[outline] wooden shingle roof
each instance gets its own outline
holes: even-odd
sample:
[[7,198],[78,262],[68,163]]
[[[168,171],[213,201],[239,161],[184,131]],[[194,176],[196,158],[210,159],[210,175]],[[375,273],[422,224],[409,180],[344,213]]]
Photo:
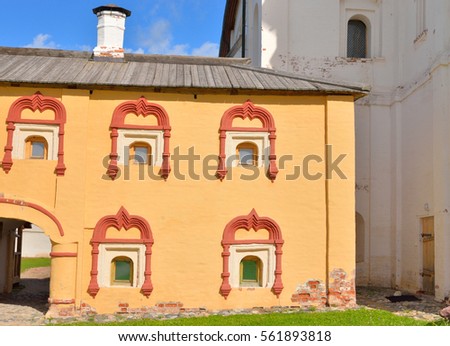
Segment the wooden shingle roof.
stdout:
[[0,47],[0,85],[41,86],[86,89],[152,90],[162,92],[186,92],[207,93],[222,92],[236,94],[330,94],[353,95],[357,98],[364,96],[368,90],[360,85],[309,79],[293,74],[252,67],[248,59],[153,55],[125,54],[125,62],[101,61],[93,61],[91,53],[87,52],[24,48],[12,48]]

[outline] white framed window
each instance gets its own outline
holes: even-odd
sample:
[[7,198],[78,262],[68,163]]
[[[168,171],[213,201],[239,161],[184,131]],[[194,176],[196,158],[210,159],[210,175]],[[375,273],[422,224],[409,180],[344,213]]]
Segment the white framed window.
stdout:
[[[141,287],[144,282],[145,256],[145,245],[141,244],[106,244],[104,243],[99,245],[98,279],[99,287]],[[128,278],[124,277],[128,274]]]
[[48,144],[44,137],[38,136],[29,136],[25,141],[25,158],[30,159],[47,160],[48,156]]
[[[119,129],[118,132],[117,145],[119,157],[118,158],[118,164],[128,165],[130,161],[130,155],[145,155],[143,143],[147,145],[148,159],[149,161],[144,160],[143,162],[147,162],[146,164],[153,166],[161,166],[163,159],[162,155],[164,146],[163,131],[155,130],[137,130]],[[140,143],[138,152],[130,150],[136,143]]]
[[128,154],[128,158],[126,158],[125,162],[134,163],[134,164],[151,165],[152,163],[152,148],[148,143],[142,142],[133,142],[129,148]]
[[[27,124],[15,123],[15,134],[13,138],[13,143],[12,158],[16,159],[37,158],[51,160],[57,160],[58,145],[59,143],[58,133],[59,127],[55,125]],[[33,140],[33,138],[41,140]],[[43,143],[40,146],[39,143]]]
[[231,131],[227,131],[226,136],[225,152],[226,156],[226,163],[227,167],[233,167],[249,165],[260,167],[266,166],[268,163],[268,158],[270,150],[269,139],[269,134],[266,132],[253,132]]
[[275,278],[275,246],[271,244],[238,244],[230,246],[230,256],[229,260],[230,276],[230,285],[232,288],[257,287],[267,288],[273,286]]
[[129,258],[125,256],[119,256],[114,258],[111,262],[111,286],[126,286],[133,287],[134,271],[134,262]]

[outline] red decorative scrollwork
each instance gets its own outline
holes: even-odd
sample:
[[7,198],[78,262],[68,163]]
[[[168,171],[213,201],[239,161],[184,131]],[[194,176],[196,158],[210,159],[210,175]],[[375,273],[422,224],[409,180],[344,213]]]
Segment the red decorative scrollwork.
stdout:
[[[64,164],[64,125],[66,121],[66,111],[64,105],[58,100],[52,97],[45,97],[40,92],[36,92],[33,96],[25,96],[18,99],[11,105],[6,121],[7,125],[7,142],[4,149],[4,156],[2,162],[2,169],[7,173],[10,171],[13,164],[12,158],[13,142],[13,137],[16,123],[54,125],[58,125],[59,131],[58,130],[59,145],[58,143],[57,165],[54,172],[59,176],[63,176],[65,172],[66,168]],[[21,116],[24,109],[29,109],[34,112],[38,110],[41,112],[48,110],[52,110],[55,114],[55,118],[50,120],[42,119],[23,119]]]
[[[252,132],[267,131],[269,135],[270,150],[269,157],[269,166],[267,171],[267,175],[270,180],[274,181],[278,172],[276,164],[275,144],[276,136],[276,130],[273,117],[266,109],[256,106],[249,100],[242,105],[233,107],[226,111],[222,117],[219,132],[220,143],[219,150],[219,163],[216,175],[220,180],[224,179],[227,173],[225,148],[226,134],[227,131],[235,131]],[[249,118],[250,120],[259,119],[262,123],[262,127],[247,127],[243,128],[239,127],[233,127],[232,123],[235,118],[239,118],[244,119]]]
[[[220,293],[226,300],[232,289],[229,281],[230,273],[229,265],[230,249],[230,245],[245,244],[273,244],[275,247],[275,279],[272,288],[273,292],[278,298],[283,289],[282,278],[281,280],[282,268],[281,262],[283,251],[282,253],[283,240],[280,228],[274,220],[266,217],[259,217],[254,208],[252,211],[246,216],[239,216],[230,221],[225,227],[221,244],[223,248],[222,256],[223,260],[222,283],[220,289]],[[256,230],[265,229],[269,232],[269,239],[265,240],[235,240],[235,234],[238,229],[245,229],[248,231],[252,229]]]
[[[144,281],[141,291],[145,296],[149,296],[153,290],[153,286],[151,280],[151,262],[152,246],[154,242],[150,226],[144,218],[138,216],[130,215],[124,207],[121,207],[116,215],[105,216],[98,221],[95,227],[92,239],[91,238],[92,252],[92,256],[91,279],[88,288],[88,292],[91,296],[95,297],[100,289],[98,282],[98,265],[99,245],[103,243],[131,243],[136,244],[140,243],[145,245],[145,258]],[[112,239],[106,238],[106,233],[109,227],[113,227],[119,230],[123,229],[128,230],[132,228],[137,228],[140,232],[140,239]]]
[[[135,101],[128,101],[121,104],[114,111],[110,127],[111,131],[111,145],[110,162],[107,171],[107,173],[113,181],[116,177],[119,170],[117,164],[118,154],[117,141],[119,129],[159,130],[163,131],[163,136],[164,140],[162,158],[162,164],[160,172],[160,176],[165,180],[169,175],[171,170],[169,160],[170,155],[169,142],[171,129],[168,115],[164,108],[156,104],[148,102],[144,96]],[[145,126],[139,125],[125,124],[125,117],[131,113],[140,116],[146,117],[153,114],[157,119],[158,125],[154,126],[150,125]]]

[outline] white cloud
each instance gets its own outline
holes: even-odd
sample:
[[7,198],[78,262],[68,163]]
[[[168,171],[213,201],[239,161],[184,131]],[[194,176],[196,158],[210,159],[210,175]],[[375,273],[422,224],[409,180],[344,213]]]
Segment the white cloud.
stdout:
[[77,46],[77,50],[86,51],[91,51],[94,49],[89,45],[77,45],[76,48]]
[[159,19],[150,26],[145,29],[142,29],[139,35],[138,49],[134,50],[127,50],[127,52],[140,54],[144,53],[155,54],[185,55],[206,56],[218,56],[219,46],[217,43],[207,42],[203,43],[199,48],[192,48],[187,44],[177,44],[173,43],[173,37],[171,29],[171,23],[166,19]]
[[187,44],[179,44],[171,47],[165,54],[174,55],[189,55],[188,49],[189,51],[189,45]]
[[172,35],[170,28],[170,22],[164,19],[160,19],[154,23],[148,28],[142,31],[140,35],[140,42],[139,46],[146,51],[151,54],[166,54],[171,48]]
[[219,44],[210,42],[204,42],[203,45],[198,48],[194,48],[192,51],[192,55],[197,56],[206,56],[217,57],[219,52]]
[[127,48],[125,48],[125,52],[127,53],[136,54],[145,54],[145,53],[144,49],[140,48],[139,48],[135,50]]
[[38,34],[38,35],[34,37],[32,43],[25,46],[27,48],[56,48],[59,46],[54,42],[48,40],[52,37],[48,34]]

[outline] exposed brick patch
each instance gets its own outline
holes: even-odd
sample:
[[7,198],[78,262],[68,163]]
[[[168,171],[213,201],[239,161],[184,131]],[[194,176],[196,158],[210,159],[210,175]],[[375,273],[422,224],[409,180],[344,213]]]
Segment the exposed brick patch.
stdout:
[[333,270],[330,274],[330,279],[334,280],[330,284],[328,296],[329,305],[333,307],[342,307],[351,308],[356,307],[356,295],[354,274],[352,278],[347,278],[347,273],[342,269],[337,268]]
[[334,269],[330,274],[330,281],[327,294],[326,285],[322,281],[313,279],[308,280],[306,283],[298,286],[295,293],[291,296],[291,301],[300,305],[300,307],[311,307],[322,308],[327,305],[334,307],[351,308],[356,307],[356,295],[354,277],[350,278],[347,278],[347,273],[341,269]]
[[298,286],[295,293],[292,295],[291,300],[292,302],[297,303],[302,307],[313,307],[320,308],[325,307],[327,302],[326,293],[326,288],[324,283],[319,280],[312,279],[308,281],[304,284]]
[[96,308],[94,308],[88,304],[84,302],[81,302],[79,310],[79,314],[80,314],[83,316],[89,316],[96,315],[97,313],[95,309]]
[[178,314],[183,311],[185,311],[188,309],[183,309],[183,304],[180,302],[159,302],[153,306],[144,306],[135,308],[131,308],[128,303],[120,302],[118,306],[117,314],[124,314],[143,315],[147,314],[158,315],[165,315]]
[[153,312],[161,313],[162,314],[178,314],[183,307],[183,304],[180,302],[158,302],[153,310]]

